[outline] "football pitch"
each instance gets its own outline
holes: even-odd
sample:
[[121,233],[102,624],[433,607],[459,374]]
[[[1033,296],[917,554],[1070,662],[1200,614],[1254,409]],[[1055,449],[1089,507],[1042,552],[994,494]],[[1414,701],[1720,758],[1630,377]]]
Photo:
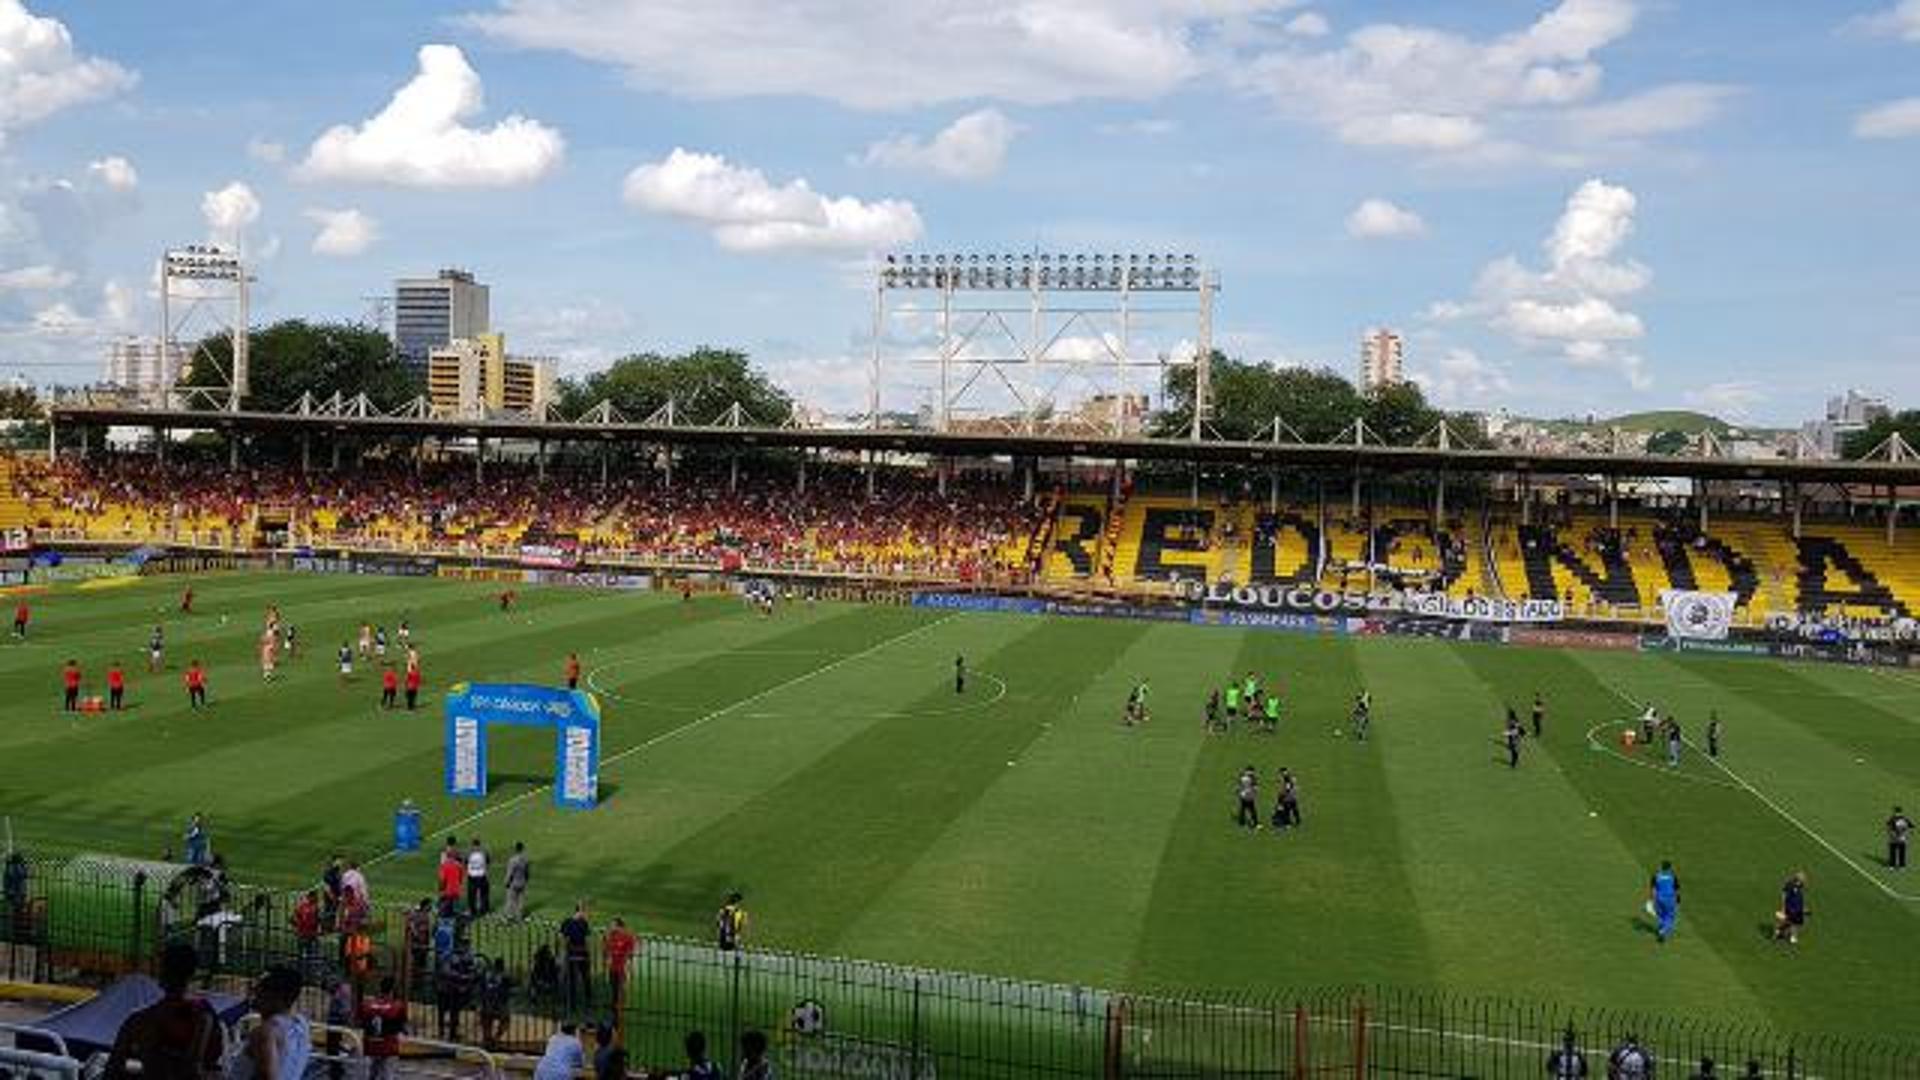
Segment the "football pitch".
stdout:
[[[513,613],[497,610],[497,586],[425,579],[254,574],[197,577],[195,615],[176,613],[181,578],[35,593],[31,638],[0,647],[0,809],[24,850],[153,858],[179,849],[186,816],[200,810],[238,880],[292,887],[312,881],[336,850],[368,863],[376,903],[404,903],[432,891],[431,849],[448,833],[484,839],[499,861],[517,840],[533,854],[535,908],[558,919],[577,898],[646,932],[705,937],[724,893],[745,892],[757,945],[1129,990],[1271,990],[1365,984],[1525,998],[1838,1034],[1907,1036],[1919,1009],[1920,872],[1885,869],[1882,824],[1892,805],[1920,806],[1920,675],[1743,658],[1530,649],[1412,639],[1330,637],[1181,625],[796,602],[764,617],[734,598],[524,589]],[[492,792],[484,802],[444,796],[442,691],[461,680],[559,682],[568,651],[576,652],[604,711],[600,807],[577,813],[552,806],[552,732],[499,727],[490,734]],[[381,711],[377,669],[339,679],[333,654],[366,620],[393,629],[410,621],[429,689],[419,712]],[[1204,731],[1206,692],[1251,671],[1283,687],[1279,734]],[[1726,730],[1718,764],[1690,746],[1677,769],[1658,750],[1625,751],[1619,734],[1646,701],[1676,715],[1696,744],[1714,708]],[[1257,768],[1264,817],[1282,765],[1300,779],[1304,827],[1248,832],[1233,826],[1236,774]],[[71,656],[99,694],[110,660],[127,668],[130,708],[121,714],[62,714],[59,666]],[[1640,905],[1659,860],[1672,859],[1684,887],[1678,936],[1660,946]],[[254,645],[269,603],[298,627],[303,653],[264,683]],[[1782,879],[1808,873],[1810,922],[1798,947],[1768,940]],[[1526,713],[1536,690],[1548,701],[1545,732],[1510,770],[1498,735],[1505,705]],[[409,797],[424,810],[428,855],[391,855],[392,816]],[[189,712],[180,673],[194,657],[208,664],[211,709]],[[1363,686],[1374,695],[1373,738],[1362,744],[1346,729],[1351,697]],[[1149,680],[1152,720],[1134,729],[1120,723],[1129,689]],[[155,623],[165,626],[168,671],[147,675],[144,646]],[[956,655],[971,669],[964,694],[952,687]]]

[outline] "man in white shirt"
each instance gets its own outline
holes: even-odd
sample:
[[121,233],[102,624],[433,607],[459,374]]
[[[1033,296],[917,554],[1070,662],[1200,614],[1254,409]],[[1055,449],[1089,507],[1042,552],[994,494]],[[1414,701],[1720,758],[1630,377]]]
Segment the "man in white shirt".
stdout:
[[468,907],[470,916],[477,919],[487,914],[490,909],[490,887],[488,854],[477,836],[472,842],[466,861]]

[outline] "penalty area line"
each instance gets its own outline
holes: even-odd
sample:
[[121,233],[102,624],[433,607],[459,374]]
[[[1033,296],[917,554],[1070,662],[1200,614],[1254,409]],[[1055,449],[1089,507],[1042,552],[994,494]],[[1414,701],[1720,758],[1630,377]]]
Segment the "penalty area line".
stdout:
[[[1889,898],[1902,903],[1920,903],[1920,895],[1908,894],[1895,889],[1776,802],[1716,757],[1707,756],[1709,761],[1736,785],[1817,844]],[[1636,709],[1644,708],[1641,704],[1615,686],[1607,684],[1609,690]],[[1682,740],[1697,754],[1702,753],[1690,740]]]
[[[603,759],[600,763],[602,770],[634,754],[696,729],[774,694],[836,669],[844,665],[926,632],[953,619],[958,613],[952,613],[886,639],[769,687],[658,734]],[[539,785],[511,798],[487,807],[434,831],[452,833],[551,790],[552,783]],[[367,866],[377,865],[401,854],[396,847],[366,861]]]

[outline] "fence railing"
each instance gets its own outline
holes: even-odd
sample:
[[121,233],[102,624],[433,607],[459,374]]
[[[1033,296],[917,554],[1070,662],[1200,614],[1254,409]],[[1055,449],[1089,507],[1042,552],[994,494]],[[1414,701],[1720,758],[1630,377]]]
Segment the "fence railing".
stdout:
[[408,911],[382,909],[346,934],[337,926],[304,940],[291,926],[295,893],[232,884],[207,872],[168,864],[80,857],[10,861],[0,905],[0,980],[99,983],[130,971],[151,971],[165,942],[193,940],[203,957],[209,986],[232,986],[273,962],[302,966],[315,988],[308,1004],[320,1019],[326,990],[344,979],[366,993],[390,975],[410,1005],[410,1031],[422,1038],[510,1054],[533,1054],[565,1020],[613,1027],[637,1073],[674,1067],[687,1032],[704,1031],[716,1059],[731,1062],[745,1032],[765,1032],[782,1076],[958,1080],[1025,1077],[1174,1078],[1539,1077],[1569,1029],[1593,1076],[1605,1075],[1607,1054],[1633,1036],[1658,1063],[1658,1076],[1691,1077],[1704,1058],[1716,1062],[1714,1076],[1851,1080],[1920,1080],[1920,1047],[1887,1041],[1793,1034],[1731,1021],[1689,1021],[1515,1000],[1477,999],[1375,987],[1231,994],[1130,993],[767,950],[723,951],[701,942],[650,936],[624,972],[609,973],[598,935],[587,956],[570,956],[553,923],[434,916],[424,938]]

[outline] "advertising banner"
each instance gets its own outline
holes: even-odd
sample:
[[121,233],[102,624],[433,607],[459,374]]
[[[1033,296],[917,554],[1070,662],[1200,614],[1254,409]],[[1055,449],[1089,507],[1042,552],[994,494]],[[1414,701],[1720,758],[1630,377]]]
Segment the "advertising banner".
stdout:
[[1716,641],[1726,639],[1730,629],[1737,599],[1736,594],[1729,592],[1710,592],[1686,590],[1665,590],[1659,596],[1665,612],[1668,634],[1677,640]]
[[1401,595],[1402,609],[1416,616],[1464,621],[1510,623],[1544,623],[1561,621],[1564,617],[1564,606],[1559,599],[1499,599],[1483,597],[1458,597],[1440,593],[1408,592]]
[[556,733],[553,791],[557,806],[586,810],[597,802],[600,712],[597,700],[587,692],[527,684],[458,684],[446,698],[446,791],[453,796],[484,797],[487,793],[487,727],[494,724],[553,728]]

